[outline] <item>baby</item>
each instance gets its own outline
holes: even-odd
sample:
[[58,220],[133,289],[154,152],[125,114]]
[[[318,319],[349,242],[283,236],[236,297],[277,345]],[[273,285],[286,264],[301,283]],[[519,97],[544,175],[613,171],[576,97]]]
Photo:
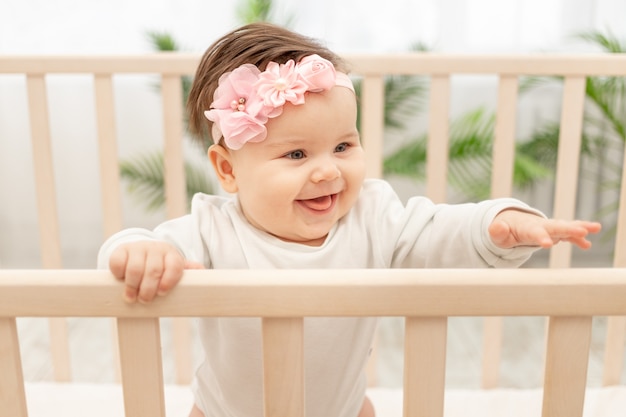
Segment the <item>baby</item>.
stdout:
[[[600,231],[600,223],[548,219],[539,212],[514,199],[500,199],[460,205],[435,204],[424,197],[413,197],[404,205],[389,184],[381,180],[365,179],[365,160],[356,125],[357,102],[345,63],[335,54],[309,38],[269,24],[253,24],[231,31],[208,48],[199,65],[188,100],[190,129],[204,140],[209,131],[213,142],[207,156],[223,189],[233,195],[229,198],[202,194],[194,195],[190,214],[161,224],[155,230],[129,229],[110,237],[101,248],[98,264],[125,282],[124,299],[148,303],[158,296],[164,296],[182,279],[185,268],[393,268],[518,267],[535,251],[565,240],[585,249],[591,247],[586,235]],[[376,325],[376,318],[306,318],[305,323],[305,358],[306,414],[310,417],[373,417],[375,411],[366,396],[365,368]],[[199,326],[204,355],[193,385],[195,402],[189,417],[244,417],[263,416],[260,318],[202,318]]]

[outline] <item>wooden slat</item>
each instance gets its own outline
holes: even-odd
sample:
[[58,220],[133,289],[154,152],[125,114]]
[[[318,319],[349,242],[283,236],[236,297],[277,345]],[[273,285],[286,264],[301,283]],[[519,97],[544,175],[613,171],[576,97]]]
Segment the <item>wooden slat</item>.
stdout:
[[[582,139],[583,116],[586,84],[586,78],[582,76],[567,76],[564,81],[563,90],[556,172],[554,202],[552,217],[562,219],[573,220],[575,216],[580,154]],[[550,250],[549,267],[554,268],[567,268],[571,266],[572,245],[568,244],[560,244]]]
[[176,76],[163,76],[162,81],[162,95],[164,130],[164,171],[166,206],[167,218],[174,218],[187,214],[187,198],[185,180],[183,149],[183,127],[181,78]]
[[192,354],[192,332],[193,332],[191,320],[187,318],[172,318],[172,336],[174,355],[174,360],[176,367],[175,373],[176,383],[179,384],[191,384],[193,371]]
[[15,318],[10,317],[8,318],[0,318],[0,409],[3,415],[14,417],[28,417],[27,409],[18,337]]
[[607,329],[605,349],[602,382],[603,386],[617,385],[621,383],[621,378],[623,366],[624,348],[624,342],[626,338],[626,317],[622,316],[609,316],[607,322]]
[[112,74],[96,74],[94,78],[95,103],[99,151],[100,171],[100,179],[102,200],[104,237],[107,238],[122,228],[122,210],[120,186],[120,178],[118,161],[117,140],[112,77]]
[[[360,130],[362,145],[365,151],[366,167],[366,175],[370,178],[382,178],[383,174],[383,162],[384,158],[383,153],[384,129],[385,93],[385,81],[382,75],[364,77],[361,86]],[[372,354],[366,366],[366,370],[368,377],[368,386],[375,386],[377,378],[378,338],[374,338],[372,350]]]
[[[620,383],[623,366],[624,356],[624,349],[626,337],[626,317],[608,316],[604,358],[603,377],[603,386],[615,385]],[[619,206],[616,229],[615,247],[614,251],[613,266],[617,268],[626,267],[626,168],[622,170],[619,200]],[[621,166],[626,167],[626,151],[623,155],[623,162]]]
[[491,198],[509,197],[512,195],[514,167],[516,120],[518,89],[518,78],[515,76],[501,76],[499,80],[498,96],[492,160],[491,187]]
[[122,371],[122,381],[124,393],[124,404],[126,416],[131,417],[165,417],[164,390],[159,322],[158,318],[119,318],[118,324],[120,359]]
[[[508,197],[512,196],[515,149],[515,135],[518,87],[518,78],[514,76],[500,76],[499,82],[496,119],[492,160],[491,185],[491,198]],[[503,320],[499,317],[489,317],[484,319],[481,386],[485,389],[498,387],[502,345],[502,334]]]
[[54,177],[53,158],[51,143],[47,93],[44,76],[37,74],[31,74],[27,78],[30,125],[32,140],[33,164],[37,197],[38,216],[40,232],[40,241],[42,264],[44,268],[60,268],[62,264],[59,229]]
[[[122,229],[122,210],[120,186],[120,179],[118,159],[116,126],[114,102],[112,74],[94,74],[94,90],[97,128],[97,135],[99,150],[100,176],[103,222],[103,234],[105,239]],[[119,357],[116,322],[112,319],[112,350],[115,364],[119,364]],[[116,365],[116,381],[121,379],[121,370]]]
[[[47,94],[44,74],[28,74],[27,79],[28,101],[33,154],[33,162],[36,189],[42,265],[45,268],[61,268],[62,261],[54,176]],[[51,351],[55,380],[62,382],[71,380],[70,360],[66,320],[62,319],[49,319]]]
[[[613,266],[619,268],[626,267],[626,169],[623,169],[622,171],[619,195],[619,209],[617,213],[616,232],[615,244],[613,262]],[[626,168],[626,152],[623,152],[622,166]]]
[[436,203],[444,203],[447,199],[447,180],[449,147],[449,114],[450,92],[450,80],[448,75],[437,74],[432,76],[431,83],[429,105],[428,140],[426,168],[426,195]]
[[[162,77],[162,95],[164,130],[164,176],[167,218],[174,218],[186,214],[188,210],[188,199],[185,178],[183,148],[183,112],[181,77],[175,75]],[[174,360],[176,364],[176,383],[185,384],[190,382],[192,377],[191,344],[191,324],[189,320],[184,318],[179,318],[172,321],[173,332]]]
[[305,413],[304,382],[304,331],[302,318],[262,318],[263,345],[264,417],[280,417],[284,416],[297,417],[304,417]]
[[418,317],[407,317],[405,325],[404,376],[403,417],[443,417],[444,407],[445,371],[447,327],[447,317],[422,318]]
[[72,380],[71,373],[69,343],[69,336],[67,328],[67,322],[65,318],[59,318],[50,318],[48,322],[50,342],[50,348],[54,373],[54,379],[58,382],[68,382]]
[[592,317],[551,317],[550,320],[544,379],[543,417],[581,417],[583,412],[591,335]]
[[482,389],[492,389],[499,386],[500,374],[500,369],[502,350],[503,317],[487,317],[483,319],[483,336],[481,385]]
[[[570,76],[565,78],[562,101],[562,106],[555,186],[554,207],[552,217],[569,220],[573,220],[575,216],[576,198],[577,191],[580,153],[582,137],[582,128],[586,80],[584,76]],[[550,250],[550,268],[565,268],[570,266],[571,260],[572,246],[568,244],[560,244]]]
[[365,150],[367,176],[371,178],[381,178],[383,171],[383,149],[384,127],[385,89],[384,78],[382,75],[364,77],[362,83],[361,111],[360,128],[362,145]]

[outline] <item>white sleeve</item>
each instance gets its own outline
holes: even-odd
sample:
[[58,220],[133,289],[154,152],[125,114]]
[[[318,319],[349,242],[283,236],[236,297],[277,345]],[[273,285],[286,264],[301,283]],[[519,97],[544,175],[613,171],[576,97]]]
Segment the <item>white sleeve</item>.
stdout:
[[505,199],[489,200],[473,204],[435,204],[425,199],[411,199],[407,205],[403,223],[400,227],[394,259],[394,266],[407,267],[442,268],[481,267],[517,267],[524,263],[538,247],[519,247],[508,249],[500,248],[493,243],[488,232],[488,227],[498,213],[505,209],[515,208],[542,216],[544,215],[516,199]]
[[455,204],[436,204],[426,197],[418,196],[410,198],[405,204],[388,182],[380,180],[365,180],[362,195],[354,211],[354,223],[368,231],[364,239],[372,245],[372,258],[379,261],[374,263],[383,267],[402,268],[451,268],[490,267],[517,267],[527,260],[539,247],[518,247],[510,249],[503,249],[494,244],[489,234],[488,229],[496,215],[503,210],[512,208],[528,212],[545,218],[544,214],[513,198],[487,200],[477,203]]
[[97,269],[108,269],[109,259],[113,251],[120,245],[131,242],[145,240],[159,240],[157,236],[150,230],[138,228],[131,228],[120,231],[111,236],[104,242],[99,251],[97,259]]
[[199,237],[198,233],[193,233],[193,219],[191,215],[187,215],[182,217],[165,222],[158,226],[152,231],[147,229],[137,228],[131,228],[123,230],[111,236],[104,242],[99,251],[97,261],[97,268],[102,269],[107,269],[110,257],[113,251],[121,245],[126,243],[145,240],[162,241],[170,243],[180,251],[184,258],[200,262],[203,260],[198,260],[194,253],[194,248],[197,244]]

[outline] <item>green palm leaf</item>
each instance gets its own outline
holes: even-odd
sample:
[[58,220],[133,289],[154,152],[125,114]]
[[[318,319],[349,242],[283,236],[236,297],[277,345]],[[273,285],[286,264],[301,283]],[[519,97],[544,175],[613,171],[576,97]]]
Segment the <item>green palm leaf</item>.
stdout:
[[270,14],[272,7],[272,0],[244,0],[237,8],[236,13],[239,21],[245,24],[259,22],[270,21]]
[[[465,114],[452,122],[450,130],[449,163],[449,184],[466,199],[471,200],[481,199],[489,197],[491,170],[491,158],[495,121],[495,116],[484,109],[480,108]],[[427,141],[425,134],[385,158],[384,169],[385,174],[406,176],[419,180],[423,180],[425,175],[425,166],[427,155],[426,145]],[[550,170],[540,163],[519,144],[514,165],[513,181],[515,186],[520,188],[527,187],[538,180],[549,176]]]
[[606,34],[598,31],[588,31],[580,32],[574,36],[578,38],[600,46],[604,50],[609,53],[624,53],[626,50],[626,45],[618,40],[613,33],[609,30]]
[[[481,110],[470,112],[459,119],[452,122],[450,134],[450,153],[449,158],[450,184],[471,199],[482,198],[487,196],[489,186],[491,149],[493,134],[493,123],[490,116]],[[620,149],[626,141],[626,79],[622,77],[588,77],[586,87],[586,94],[590,107],[586,109],[582,142],[582,154],[587,157],[602,158],[616,140],[621,144],[615,148]],[[516,144],[516,152],[514,164],[514,186],[518,188],[526,188],[551,175],[555,168],[558,148],[559,124],[550,122],[533,132],[529,138]],[[422,134],[387,157],[384,164],[384,173],[411,177],[419,181],[424,179],[426,152],[426,136]],[[626,46],[610,34],[606,35],[599,32],[588,32],[577,35],[582,39],[595,43],[609,53],[626,53]],[[562,77],[525,77],[520,83],[520,92],[524,93],[543,85],[557,81],[562,82]],[[603,165],[610,170],[610,161]],[[595,133],[590,130],[591,126],[595,128]],[[621,168],[615,167],[616,173]]]
[[[160,52],[174,52],[179,51],[182,49],[172,35],[166,32],[152,31],[148,31],[146,35],[153,49]],[[182,102],[186,103],[191,87],[193,79],[191,76],[181,76],[181,82],[183,94]]]
[[[423,77],[402,75],[398,76],[385,76],[384,87],[385,100],[384,107],[384,125],[386,129],[398,130],[401,131],[406,129],[406,121],[423,110],[423,105],[425,101],[425,94],[427,90],[426,81]],[[353,79],[353,83],[357,97],[358,106],[357,119],[357,126],[361,126],[361,115],[362,79]]]
[[[120,175],[127,185],[127,189],[134,199],[149,212],[153,212],[162,208],[165,204],[164,180],[163,171],[163,154],[159,151],[155,152],[145,153],[120,162]],[[196,192],[212,193],[212,187],[205,170],[186,162],[185,164],[186,190],[189,205],[191,195],[192,197]]]
[[397,129],[404,129],[406,121],[411,117],[423,110],[423,106],[425,102],[425,94],[427,90],[425,78],[416,76],[400,75],[400,76],[388,76],[385,81],[385,101],[384,122],[386,128]]

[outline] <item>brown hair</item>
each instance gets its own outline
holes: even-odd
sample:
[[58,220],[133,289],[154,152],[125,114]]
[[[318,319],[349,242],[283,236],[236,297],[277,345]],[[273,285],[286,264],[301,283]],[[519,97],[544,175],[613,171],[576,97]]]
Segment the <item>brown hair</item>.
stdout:
[[273,61],[282,64],[291,59],[298,63],[306,55],[317,54],[333,63],[338,71],[347,72],[347,68],[339,56],[323,46],[317,41],[276,25],[265,23],[254,23],[238,28],[223,36],[210,46],[204,54],[198,66],[188,98],[187,105],[190,133],[202,143],[212,142],[210,135],[212,122],[205,118],[204,111],[209,109],[214,93],[218,86],[218,80],[223,74],[231,71],[243,64],[253,64],[263,71],[269,62]]

